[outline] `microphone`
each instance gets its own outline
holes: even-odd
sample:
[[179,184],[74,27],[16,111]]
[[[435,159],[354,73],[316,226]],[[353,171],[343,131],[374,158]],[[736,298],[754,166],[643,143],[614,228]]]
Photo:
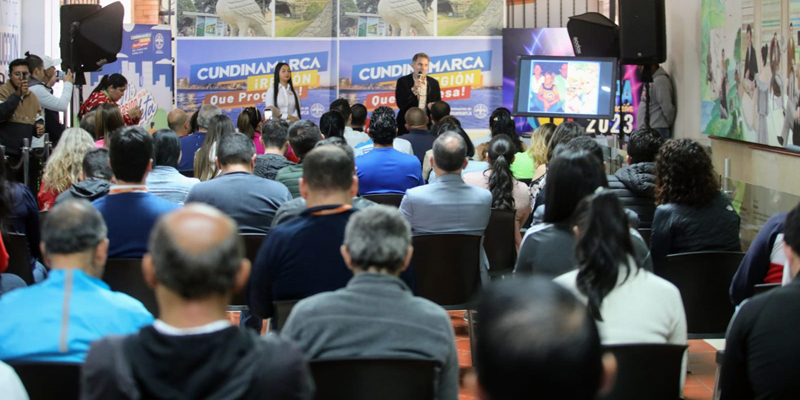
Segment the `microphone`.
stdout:
[[422,72],[418,72],[417,77],[418,81],[420,79],[422,79]]

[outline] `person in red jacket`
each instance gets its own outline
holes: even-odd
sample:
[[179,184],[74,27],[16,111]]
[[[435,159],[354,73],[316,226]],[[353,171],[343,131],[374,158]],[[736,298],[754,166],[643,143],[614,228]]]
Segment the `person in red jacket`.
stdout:
[[[81,118],[88,112],[105,103],[115,103],[122,98],[128,86],[127,80],[122,74],[105,75],[93,91],[89,97],[80,107],[78,116]],[[123,116],[124,121],[127,126],[138,125],[142,112],[138,105],[129,110]]]

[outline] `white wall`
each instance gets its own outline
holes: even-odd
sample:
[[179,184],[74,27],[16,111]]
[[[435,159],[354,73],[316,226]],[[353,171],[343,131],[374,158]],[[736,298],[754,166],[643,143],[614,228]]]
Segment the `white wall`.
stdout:
[[700,133],[701,127],[701,103],[700,96],[701,78],[700,74],[701,58],[701,0],[666,0],[667,44],[668,57],[664,67],[670,75],[675,86],[676,93],[677,115],[673,136],[680,138],[689,138],[697,140],[706,145],[710,142],[707,136]]

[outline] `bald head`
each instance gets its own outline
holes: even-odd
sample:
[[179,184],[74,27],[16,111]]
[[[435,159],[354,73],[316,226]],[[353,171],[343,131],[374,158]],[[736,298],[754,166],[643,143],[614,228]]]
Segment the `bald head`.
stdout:
[[150,236],[149,251],[154,266],[156,279],[159,283],[183,298],[189,300],[203,298],[214,294],[223,295],[230,294],[234,287],[244,253],[243,243],[239,237],[237,225],[232,219],[213,207],[201,204],[190,204],[184,208],[170,213],[159,219]]
[[459,172],[464,166],[466,160],[467,148],[466,143],[459,133],[449,132],[445,132],[438,136],[433,145],[433,156],[435,166],[445,172],[452,173]]
[[411,129],[425,129],[427,126],[427,117],[425,112],[421,109],[417,107],[412,107],[407,111],[405,116],[407,125]]
[[189,120],[187,114],[183,110],[179,109],[174,109],[168,114],[167,119],[169,129],[177,133],[179,137],[185,136],[191,133],[190,128]]

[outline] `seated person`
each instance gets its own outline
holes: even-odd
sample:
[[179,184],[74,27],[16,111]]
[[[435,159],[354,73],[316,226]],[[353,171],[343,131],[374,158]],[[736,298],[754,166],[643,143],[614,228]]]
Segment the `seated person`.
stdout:
[[123,128],[111,136],[109,154],[111,167],[117,182],[110,189],[108,195],[96,200],[92,204],[99,210],[107,225],[110,244],[108,251],[108,258],[140,258],[147,252],[147,239],[156,221],[161,215],[180,207],[179,205],[158,197],[148,192],[145,184],[147,175],[151,171],[153,152],[153,137],[138,125]]
[[[347,99],[340,98],[332,102],[330,106],[330,111],[338,111],[344,119],[345,125],[343,138],[346,142],[352,148],[361,143],[369,140],[369,137],[363,131],[363,127],[366,117],[366,109],[362,104],[357,104],[351,107]],[[359,131],[354,129],[359,127]]]
[[79,198],[91,201],[98,199],[106,195],[110,189],[113,176],[109,161],[109,149],[99,148],[90,151],[84,156],[83,163],[83,180],[77,183],[72,184],[70,188],[59,195],[56,199],[56,204],[71,198]]
[[422,178],[421,162],[414,156],[402,153],[393,148],[393,140],[397,131],[396,120],[393,113],[383,112],[380,108],[373,113],[373,117],[370,122],[369,133],[375,143],[375,149],[366,154],[355,158],[359,183],[359,191],[361,195],[385,193],[395,193],[404,194],[407,189],[426,184]]
[[180,148],[180,140],[176,133],[168,129],[162,129],[153,134],[154,152],[153,167],[146,179],[146,185],[149,192],[163,199],[182,205],[193,186],[201,181],[196,178],[184,177],[177,169],[179,161],[182,156]]
[[[351,123],[350,127],[356,132],[364,132],[366,123],[368,118],[368,114],[367,109],[363,104],[358,103],[351,106]],[[367,137],[363,141],[359,141],[357,144],[367,141],[369,137],[365,134],[359,138]],[[360,139],[357,137],[356,141]],[[348,141],[348,146],[350,143]]]
[[[411,143],[404,139],[397,138],[395,130],[392,142],[394,149],[402,153],[412,155],[414,154]],[[367,134],[369,135],[370,139],[355,146],[354,150],[356,157],[367,154],[375,148],[372,133],[371,134],[367,128]],[[370,122],[382,114],[389,115],[394,118],[394,112],[391,108],[385,107],[380,107],[373,111]],[[395,127],[396,129],[396,122]]]
[[256,317],[269,318],[273,315],[272,302],[282,300],[299,300],[315,294],[343,288],[352,277],[352,273],[344,263],[340,255],[340,247],[344,238],[345,225],[354,212],[351,203],[358,190],[358,181],[353,172],[355,167],[352,160],[345,151],[335,146],[321,146],[310,151],[304,158],[303,177],[300,181],[300,190],[308,208],[298,217],[272,229],[258,253],[249,284],[248,306]]
[[306,154],[313,149],[316,143],[324,139],[318,127],[312,122],[308,120],[299,120],[290,125],[288,131],[288,136],[292,151],[299,158],[299,162],[295,165],[288,165],[277,172],[275,180],[283,184],[287,187],[294,198],[300,197],[299,184],[299,180],[303,175],[303,160]]
[[566,289],[543,278],[503,281],[484,292],[476,310],[482,319],[476,326],[476,337],[480,338],[475,345],[476,368],[465,376],[465,386],[473,393],[480,393],[480,400],[526,400],[532,398],[531,391],[535,390],[536,398],[547,399],[591,400],[612,388],[616,369],[616,361],[612,354],[604,354],[597,327],[584,306]]
[[281,204],[292,199],[288,189],[282,183],[257,177],[252,173],[256,155],[255,147],[251,139],[240,133],[230,133],[222,137],[217,147],[215,162],[222,175],[214,179],[196,184],[187,197],[187,203],[200,202],[214,206],[235,220],[241,233],[249,233],[266,234],[269,230],[274,216]]
[[410,225],[396,209],[379,205],[356,213],[348,222],[341,251],[345,263],[354,275],[345,288],[332,292],[318,294],[301,301],[294,307],[280,335],[299,344],[308,360],[355,358],[416,358],[436,360],[439,370],[436,391],[438,399],[457,399],[459,389],[459,367],[454,335],[449,315],[439,306],[428,300],[414,296],[410,289],[398,276],[410,263],[412,254]]
[[337,137],[344,139],[345,127],[345,119],[339,111],[332,110],[325,113],[321,116],[319,126],[322,133],[326,138]]
[[794,372],[800,370],[800,343],[798,343],[795,326],[800,319],[800,281],[796,278],[800,269],[800,207],[796,207],[786,216],[784,236],[785,243],[784,247],[789,266],[792,282],[785,286],[754,297],[744,302],[739,309],[727,332],[725,354],[722,366],[720,383],[722,400],[751,399],[793,399],[800,398],[800,380],[796,379]]
[[432,149],[433,143],[437,136],[428,133],[428,119],[426,113],[421,108],[413,107],[406,112],[405,125],[407,133],[398,138],[405,139],[411,143],[414,154],[422,164],[425,155],[427,151]]
[[620,169],[613,175],[608,176],[609,189],[618,196],[624,207],[636,213],[639,220],[639,228],[651,228],[655,207],[655,160],[663,141],[658,131],[653,129],[639,128],[630,135],[627,150],[628,154],[626,158],[628,165]]
[[250,262],[244,258],[244,248],[234,221],[215,209],[205,205],[193,204],[160,218],[150,238],[149,252],[142,261],[145,280],[154,288],[159,303],[160,317],[154,324],[126,337],[110,337],[93,343],[82,369],[82,400],[92,400],[148,398],[223,399],[311,399],[313,391],[308,368],[296,346],[274,336],[263,338],[231,325],[226,316],[226,308],[235,292],[243,289],[249,276]]
[[740,218],[727,196],[720,189],[718,176],[714,171],[710,156],[697,142],[688,139],[668,140],[660,149],[655,169],[657,187],[655,191],[657,208],[654,215],[651,238],[651,249],[654,265],[657,270],[666,264],[666,259],[669,254],[704,251],[742,251],[739,230]]
[[257,156],[253,173],[257,176],[268,179],[275,180],[278,171],[283,168],[295,164],[286,158],[286,153],[289,147],[288,134],[289,124],[284,120],[280,119],[272,119],[262,123],[262,133],[260,139],[265,150],[264,154]]
[[737,271],[731,283],[729,293],[733,304],[738,305],[754,294],[754,287],[758,284],[783,283],[785,266],[787,262],[784,250],[784,238],[785,224],[787,213],[778,213],[767,220],[750,246]]
[[48,277],[41,283],[5,294],[0,299],[0,358],[5,361],[83,362],[91,343],[107,335],[132,333],[153,322],[153,317],[139,301],[125,294],[109,290],[108,285],[101,281],[109,247],[109,240],[106,236],[106,227],[100,214],[87,201],[71,199],[58,204],[50,211],[44,225],[42,246],[46,263],[52,268]]
[[201,147],[205,139],[211,120],[215,116],[223,114],[221,109],[215,105],[209,104],[205,104],[197,113],[197,120],[198,130],[186,136],[180,138],[182,156],[177,169],[182,172],[194,170],[194,164],[195,154]]

